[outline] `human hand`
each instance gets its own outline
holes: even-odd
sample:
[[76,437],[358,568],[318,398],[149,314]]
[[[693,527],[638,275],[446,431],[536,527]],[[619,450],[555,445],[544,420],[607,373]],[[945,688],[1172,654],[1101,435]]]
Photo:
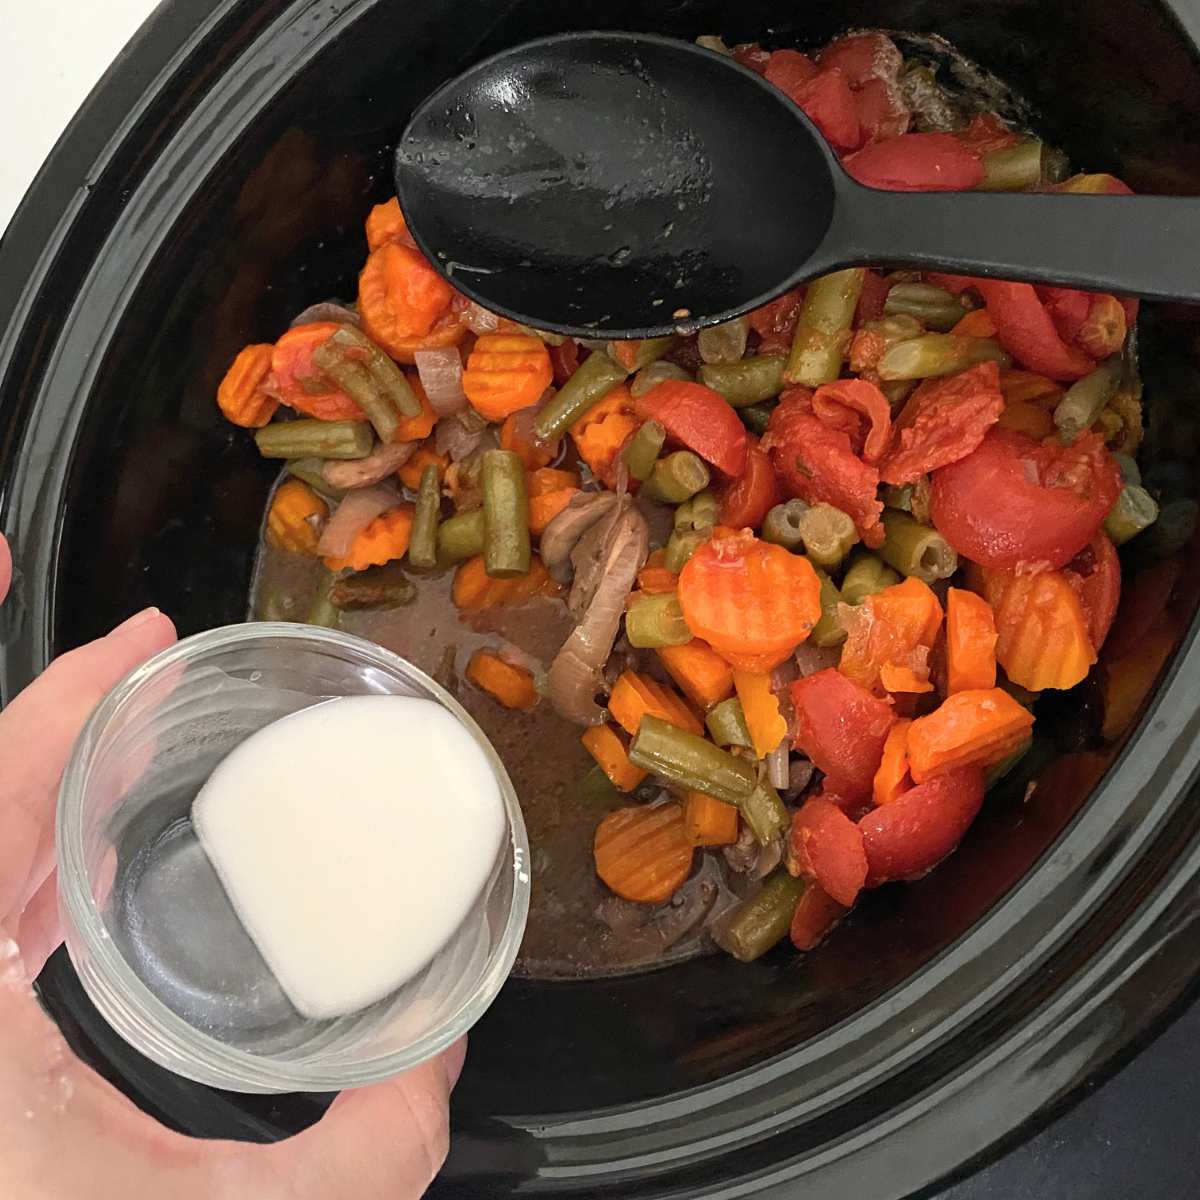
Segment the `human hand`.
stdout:
[[[54,820],[58,783],[74,740],[98,700],[128,671],[176,639],[172,621],[153,608],[131,617],[109,635],[60,657],[0,714],[0,1195],[7,1200],[126,1200],[130,1196],[165,1194],[176,1200],[235,1198],[305,1200],[406,1200],[420,1196],[444,1161],[448,1146],[448,1098],[463,1064],[465,1039],[432,1060],[392,1080],[340,1095],[321,1122],[289,1140],[268,1146],[194,1140],[169,1131],[139,1109],[76,1058],[35,999],[31,983],[61,939],[54,867]],[[0,601],[6,594],[12,571],[8,546],[0,536]]]

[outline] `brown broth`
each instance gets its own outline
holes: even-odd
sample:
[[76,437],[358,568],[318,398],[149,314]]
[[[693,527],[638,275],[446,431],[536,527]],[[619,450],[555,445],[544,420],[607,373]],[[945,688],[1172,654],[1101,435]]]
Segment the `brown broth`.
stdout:
[[[514,971],[533,978],[573,978],[624,973],[677,962],[715,949],[702,923],[668,947],[661,931],[705,903],[726,879],[719,857],[713,854],[672,902],[659,906],[634,905],[614,897],[595,875],[592,858],[592,834],[603,815],[629,801],[610,786],[580,742],[580,729],[558,717],[545,700],[530,714],[506,710],[464,678],[471,654],[479,648],[504,649],[534,669],[547,667],[573,625],[562,600],[541,597],[521,607],[487,613],[470,624],[464,623],[451,599],[452,572],[434,576],[410,575],[417,589],[414,604],[393,609],[342,613],[339,627],[398,653],[445,685],[480,724],[507,768],[522,806],[531,846],[532,888],[528,925]],[[254,619],[304,619],[324,574],[318,563],[260,543],[249,611]]]

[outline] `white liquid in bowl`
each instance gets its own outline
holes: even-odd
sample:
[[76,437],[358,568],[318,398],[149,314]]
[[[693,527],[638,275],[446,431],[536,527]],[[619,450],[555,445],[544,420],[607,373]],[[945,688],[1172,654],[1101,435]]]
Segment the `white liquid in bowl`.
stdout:
[[239,917],[290,1001],[306,1018],[330,1018],[359,1010],[386,996],[425,967],[456,930],[480,896],[496,863],[506,825],[502,798],[484,751],[450,713],[433,701],[396,695],[340,698],[291,714],[253,734],[223,760],[200,791],[192,810],[192,824]]

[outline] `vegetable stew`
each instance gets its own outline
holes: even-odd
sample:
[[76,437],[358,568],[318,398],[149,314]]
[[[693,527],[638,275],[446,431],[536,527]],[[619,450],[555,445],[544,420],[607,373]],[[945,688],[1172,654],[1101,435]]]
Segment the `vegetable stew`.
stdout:
[[[490,736],[521,795],[533,849],[534,897],[518,970],[546,978],[629,971],[720,948],[746,962],[788,939],[810,951],[875,887],[922,877],[957,847],[995,784],[1030,749],[1045,693],[1088,686],[1104,694],[1104,737],[1121,735],[1155,679],[1138,647],[1163,642],[1170,564],[1195,534],[1197,502],[1142,482],[1136,457],[1143,432],[1135,301],[1059,288],[880,268],[837,271],[720,327],[641,342],[579,341],[515,325],[458,295],[420,256],[394,198],[366,214],[367,255],[354,307],[322,304],[273,345],[248,345],[233,362],[216,398],[222,412],[285,467],[266,514],[251,616],[335,624],[399,651],[454,691]],[[810,115],[860,183],[901,190],[1128,191],[1111,175],[1071,174],[1064,155],[974,101],[941,91],[927,67],[879,32],[844,36],[814,55],[703,39],[780,87]]]

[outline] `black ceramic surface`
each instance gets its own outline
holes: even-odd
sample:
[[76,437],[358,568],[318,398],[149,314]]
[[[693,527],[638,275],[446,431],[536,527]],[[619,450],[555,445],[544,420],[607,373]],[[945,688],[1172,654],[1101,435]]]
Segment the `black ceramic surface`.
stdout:
[[432,262],[473,300],[517,320],[570,334],[652,337],[730,319],[834,268],[882,263],[1180,300],[1200,300],[1200,279],[1179,246],[1200,240],[1200,199],[1183,197],[896,193],[861,187],[849,177],[806,115],[777,88],[729,57],[678,39],[624,32],[586,32],[533,40],[491,56],[435,91],[415,111],[396,149],[395,179],[409,229]]
[[[86,639],[148,602],[172,612],[185,632],[241,618],[256,527],[271,470],[217,414],[211,396],[225,364],[244,341],[271,339],[309,300],[353,293],[364,211],[389,193],[389,152],[412,105],[439,82],[488,52],[559,28],[596,25],[817,43],[846,26],[881,24],[945,34],[1032,100],[1042,132],[1092,169],[1113,169],[1147,190],[1200,192],[1200,76],[1191,45],[1159,6],[1134,0],[1046,5],[1037,0],[904,0],[791,10],[752,0],[663,4],[652,20],[634,3],[558,5],[503,0],[465,5],[228,0],[167,5],[83,110],[0,246],[0,521],[22,563],[0,660],[0,683],[7,698],[59,650]],[[644,976],[572,985],[511,982],[478,1028],[455,1100],[456,1135],[440,1189],[446,1195],[724,1196],[791,1193],[800,1179],[814,1196],[905,1197],[986,1155],[1144,1036],[1197,976],[1200,952],[1190,926],[1198,911],[1200,660],[1193,624],[1147,715],[1085,805],[1086,792],[1113,755],[1077,754],[1022,805],[1020,779],[990,805],[958,854],[921,885],[883,890],[823,949],[800,960],[783,950],[748,968],[716,957]],[[204,1135],[279,1137],[322,1111],[314,1099],[216,1097],[141,1062],[102,1028],[91,1028],[104,1056],[154,1112]],[[1200,440],[1191,314],[1158,310],[1145,320],[1153,442],[1177,455]],[[87,1023],[89,1012],[60,958],[45,979],[49,1003]]]

